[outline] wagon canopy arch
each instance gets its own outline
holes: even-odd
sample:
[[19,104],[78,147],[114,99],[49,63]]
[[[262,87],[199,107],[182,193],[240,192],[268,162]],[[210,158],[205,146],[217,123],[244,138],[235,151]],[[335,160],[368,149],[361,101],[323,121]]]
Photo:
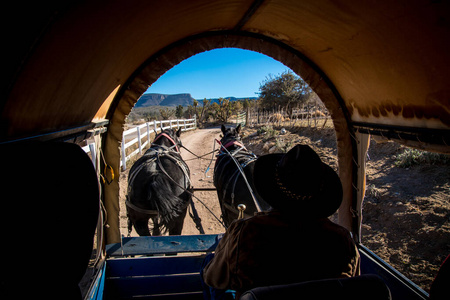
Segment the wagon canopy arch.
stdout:
[[[381,134],[408,144],[443,152],[449,152],[450,109],[450,45],[447,38],[450,34],[449,17],[450,5],[448,1],[390,1],[381,3],[377,1],[361,1],[350,4],[345,1],[314,0],[308,1],[282,0],[252,0],[230,1],[217,0],[173,1],[77,1],[52,4],[30,4],[29,11],[18,5],[12,8],[7,16],[8,28],[15,28],[5,36],[10,42],[4,51],[8,61],[3,70],[0,137],[2,142],[59,132],[64,135],[81,133],[95,126],[96,122],[107,119],[110,125],[106,140],[106,151],[112,164],[119,161],[119,151],[114,149],[121,138],[119,125],[146,85],[154,81],[174,64],[201,51],[224,47],[235,47],[257,51],[269,55],[286,64],[311,84],[334,115],[340,145],[339,159],[341,178],[348,178],[347,188],[357,187],[361,181],[357,179],[357,154],[363,150],[352,136],[358,132]],[[106,200],[117,198],[118,186],[107,187]],[[119,235],[113,230],[108,233],[109,242],[118,241]],[[118,210],[118,205],[111,200],[109,209]],[[149,72],[147,68],[155,58],[159,59]],[[349,202],[357,197],[353,188]]]
[[[348,187],[344,191],[344,211],[349,213],[341,213],[341,219],[350,219],[350,209],[352,194],[352,183],[351,179],[352,167],[352,142],[351,135],[347,123],[349,114],[343,106],[343,102],[336,90],[324,73],[301,53],[278,41],[262,35],[247,33],[237,33],[233,31],[219,31],[202,34],[185,39],[167,47],[148,59],[129,79],[124,89],[120,90],[113,102],[110,112],[111,115],[106,147],[106,155],[115,157],[110,161],[118,161],[117,151],[122,133],[122,127],[127,116],[140,96],[146,91],[148,87],[167,71],[185,59],[202,52],[218,48],[228,48],[232,47],[255,51],[269,56],[283,63],[303,78],[321,98],[331,115],[335,126],[338,143],[338,156],[340,171],[344,187]],[[115,188],[111,197],[117,192]],[[351,227],[350,221],[347,226]]]

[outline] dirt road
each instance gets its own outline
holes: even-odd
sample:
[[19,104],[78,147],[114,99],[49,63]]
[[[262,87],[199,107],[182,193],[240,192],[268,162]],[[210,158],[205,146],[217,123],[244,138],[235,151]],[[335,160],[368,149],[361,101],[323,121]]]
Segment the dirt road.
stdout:
[[[215,156],[209,155],[200,160],[182,148],[181,153],[183,158],[187,163],[190,169],[192,183],[195,188],[214,188],[213,179]],[[181,136],[183,146],[199,156],[211,152],[215,144],[215,148],[219,149],[215,139],[220,139],[219,135],[221,132],[219,127],[213,128],[199,129],[194,132],[185,134],[187,136]],[[205,207],[198,200],[194,198],[194,203],[202,222],[203,228],[206,234],[220,233],[226,231],[223,227]],[[219,218],[221,214],[216,191],[197,191],[193,194],[198,198]],[[194,224],[191,217],[186,216],[182,234],[197,234],[199,233]],[[210,161],[213,156],[214,160]],[[210,164],[209,170],[207,170]]]
[[[199,159],[184,149],[181,149],[181,155],[188,165],[191,173],[191,180],[194,188],[214,188],[213,181],[213,173],[215,156],[211,163],[212,155],[206,155],[203,159]],[[219,127],[213,128],[199,129],[181,134],[181,139],[184,146],[194,153],[200,156],[212,151],[215,139],[218,139],[221,132]],[[220,233],[225,231],[221,224],[212,215],[197,199],[193,198],[195,206],[202,221],[203,228],[206,234]],[[121,233],[126,236],[128,234],[125,201],[127,187],[128,170],[121,173],[120,180],[120,221]],[[193,194],[202,201],[219,219],[221,214],[216,191],[197,191]],[[182,233],[184,235],[199,234],[192,219],[188,214],[185,219],[184,227]],[[134,229],[130,236],[138,236]],[[211,162],[209,171],[206,171]]]

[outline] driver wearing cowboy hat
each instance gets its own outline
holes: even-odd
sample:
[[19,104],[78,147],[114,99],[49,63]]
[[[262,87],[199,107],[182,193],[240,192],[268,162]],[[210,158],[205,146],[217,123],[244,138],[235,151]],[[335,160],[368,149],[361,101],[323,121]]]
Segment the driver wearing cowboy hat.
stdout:
[[252,217],[233,222],[217,246],[214,257],[203,270],[203,279],[206,284],[214,289],[220,290],[233,289],[239,294],[256,287],[272,285],[285,284],[329,278],[353,277],[359,274],[359,254],[349,231],[327,219],[340,207],[342,199],[342,186],[339,178],[332,168],[322,162],[320,158],[308,145],[297,145],[285,154],[272,154],[259,157],[255,163],[254,178],[255,187],[264,200],[274,208],[270,211],[257,213]]

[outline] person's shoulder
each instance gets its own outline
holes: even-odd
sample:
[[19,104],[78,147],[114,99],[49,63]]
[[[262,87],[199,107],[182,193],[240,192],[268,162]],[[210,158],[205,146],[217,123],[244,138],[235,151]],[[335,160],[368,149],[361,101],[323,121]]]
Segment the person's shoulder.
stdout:
[[342,240],[344,240],[353,244],[354,242],[351,233],[344,227],[338,224],[333,222],[327,218],[323,218],[325,219],[320,220],[321,228],[322,230],[327,232],[333,236],[340,236]]
[[321,227],[331,230],[341,232],[349,232],[346,228],[332,221],[327,218],[321,218],[323,219],[319,219],[318,222],[319,223]]
[[235,221],[236,225],[234,225],[246,229],[252,228],[256,228],[259,230],[269,229],[273,228],[290,226],[288,220],[281,214],[277,211],[265,211],[263,212],[259,212],[252,216],[247,218]]

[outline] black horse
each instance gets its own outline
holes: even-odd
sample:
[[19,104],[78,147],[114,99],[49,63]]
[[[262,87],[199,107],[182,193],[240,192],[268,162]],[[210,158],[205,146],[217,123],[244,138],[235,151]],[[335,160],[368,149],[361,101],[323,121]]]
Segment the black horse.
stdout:
[[[255,197],[259,205],[261,210],[267,210],[271,208],[258,194],[253,184],[254,161],[258,158],[254,154],[247,150],[242,143],[239,135],[241,127],[239,124],[236,128],[226,128],[223,124],[221,128],[223,136],[220,142],[221,146],[215,165],[214,172],[214,184],[217,190],[219,200],[225,225],[227,226],[238,217],[239,213],[237,206],[242,203],[246,206],[245,215],[251,216],[258,210],[253,199]],[[245,178],[242,175],[235,161],[239,164],[245,175]],[[250,190],[245,179],[246,177]],[[251,188],[253,196],[250,191]]]
[[128,191],[126,203],[127,207],[128,223],[128,229],[130,233],[133,225],[140,236],[151,236],[148,222],[151,217],[153,224],[153,235],[159,235],[163,232],[169,232],[170,235],[180,235],[182,231],[185,216],[186,216],[187,207],[191,201],[192,195],[192,188],[190,180],[190,172],[188,167],[182,158],[179,152],[181,128],[177,131],[170,129],[164,130],[156,136],[151,146],[140,159],[136,161],[129,172],[128,183]]

